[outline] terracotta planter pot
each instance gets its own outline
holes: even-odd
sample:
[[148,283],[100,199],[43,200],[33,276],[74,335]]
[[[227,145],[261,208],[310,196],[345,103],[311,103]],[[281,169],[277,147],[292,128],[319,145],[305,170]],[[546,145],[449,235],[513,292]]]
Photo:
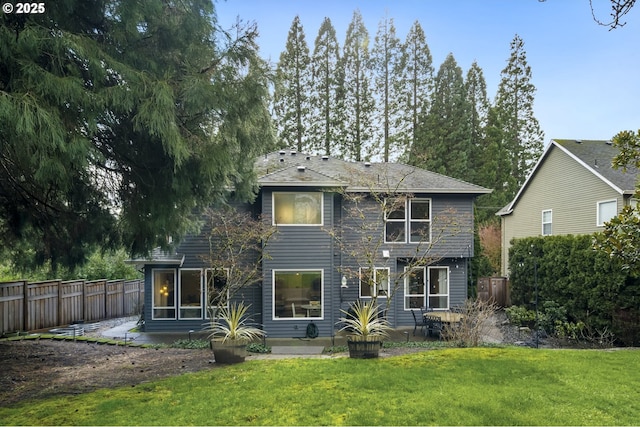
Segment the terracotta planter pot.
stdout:
[[215,362],[223,364],[231,364],[244,362],[247,353],[246,348],[246,343],[239,343],[235,341],[230,341],[228,340],[224,342],[212,339],[211,344],[214,355]]
[[382,340],[377,337],[373,338],[363,339],[356,337],[350,337],[347,342],[348,344],[349,354],[350,358],[357,358],[361,359],[376,358],[379,356],[379,351],[382,346]]

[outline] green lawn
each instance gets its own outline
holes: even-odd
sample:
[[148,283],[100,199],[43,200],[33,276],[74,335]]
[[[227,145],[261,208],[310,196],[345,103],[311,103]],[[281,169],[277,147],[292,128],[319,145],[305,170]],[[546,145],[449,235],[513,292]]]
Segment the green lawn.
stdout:
[[426,425],[637,425],[640,419],[640,352],[636,350],[599,351],[593,350],[540,350],[520,348],[475,348],[434,350],[405,356],[372,360],[354,360],[346,358],[314,359],[260,360],[121,389],[107,389],[84,395],[29,402],[13,408],[0,408],[0,423],[11,425]]

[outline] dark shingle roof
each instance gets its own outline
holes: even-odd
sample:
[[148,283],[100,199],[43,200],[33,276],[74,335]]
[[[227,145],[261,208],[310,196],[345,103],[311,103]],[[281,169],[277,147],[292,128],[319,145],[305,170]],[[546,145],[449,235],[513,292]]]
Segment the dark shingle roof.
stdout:
[[594,173],[615,187],[619,191],[623,193],[633,193],[635,188],[638,171],[636,168],[629,168],[626,173],[619,169],[613,169],[612,164],[613,158],[619,153],[619,149],[613,146],[610,141],[594,140],[553,140],[557,145],[562,148]]
[[554,149],[561,150],[620,194],[634,194],[639,170],[631,166],[626,172],[612,167],[613,158],[619,153],[619,149],[613,146],[611,141],[599,140],[559,140],[552,140],[527,179],[513,200],[495,214],[500,216],[510,214],[522,194],[546,157]]
[[350,162],[327,156],[311,155],[289,151],[281,151],[268,154],[256,161],[257,180],[261,186],[308,186],[343,187],[352,192],[385,191],[428,193],[483,194],[491,192],[491,190],[463,181],[415,167],[398,163],[358,162]]

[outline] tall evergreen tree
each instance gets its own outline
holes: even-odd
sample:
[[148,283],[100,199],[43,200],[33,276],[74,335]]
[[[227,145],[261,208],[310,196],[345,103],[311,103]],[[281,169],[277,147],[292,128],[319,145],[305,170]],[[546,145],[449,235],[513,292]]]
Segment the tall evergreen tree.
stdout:
[[415,21],[408,33],[404,43],[401,48],[402,53],[399,65],[401,72],[401,78],[397,80],[396,85],[399,92],[402,114],[397,124],[398,130],[398,144],[404,152],[408,153],[410,149],[416,142],[416,135],[419,117],[427,113],[430,106],[430,100],[433,89],[433,76],[434,72],[430,50],[427,44],[425,34],[419,22]]
[[45,15],[1,15],[0,26],[0,241],[6,246],[27,241],[40,262],[72,265],[81,262],[92,246],[125,244],[133,253],[143,253],[156,246],[167,246],[167,236],[180,237],[192,223],[193,207],[226,197],[230,186],[236,187],[239,196],[251,197],[254,186],[253,159],[271,140],[265,63],[258,56],[256,27],[239,28],[234,35],[221,32],[216,26],[213,5],[209,0],[162,1],[72,0],[47,3]]
[[393,143],[396,139],[397,125],[399,118],[404,115],[400,112],[399,94],[397,82],[401,79],[401,44],[396,34],[396,30],[392,18],[385,17],[380,21],[371,55],[371,61],[374,74],[375,91],[378,95],[379,100],[376,111],[377,122],[381,124],[383,152],[383,161],[388,163],[391,152],[395,148]]
[[509,153],[511,173],[515,178],[515,186],[509,189],[512,197],[523,183],[542,152],[544,141],[544,133],[541,129],[533,111],[535,87],[531,82],[532,75],[530,66],[527,64],[523,41],[517,34],[510,45],[511,49],[510,57],[507,66],[501,71],[501,79],[496,96],[495,105],[499,121],[503,128],[504,138],[504,145]]
[[339,147],[342,135],[343,111],[341,106],[342,100],[342,72],[340,60],[340,50],[335,30],[329,18],[325,18],[320,28],[314,44],[314,49],[311,62],[313,79],[311,87],[311,115],[310,138],[315,149],[323,151],[328,156]]
[[343,85],[345,121],[342,154],[344,158],[360,161],[369,157],[378,150],[373,145],[373,126],[372,122],[375,105],[371,87],[371,75],[369,46],[370,38],[359,11],[356,10],[348,27],[343,51],[342,64],[344,75]]
[[470,181],[477,182],[482,178],[478,176],[478,169],[483,160],[488,112],[490,105],[487,95],[486,83],[483,72],[475,60],[467,72],[465,80],[466,96],[470,106],[470,111],[471,115],[470,120],[471,143],[470,162]]
[[276,69],[276,82],[274,94],[274,105],[279,142],[282,147],[296,147],[298,151],[305,151],[310,150],[308,125],[310,120],[309,89],[311,82],[311,69],[309,51],[304,32],[299,16],[296,16],[291,25],[286,44],[286,50],[282,52]]
[[412,164],[423,167],[429,170],[457,178],[468,180],[471,149],[471,133],[470,124],[471,114],[461,69],[457,64],[453,55],[449,54],[441,66],[436,76],[434,93],[431,108],[419,123],[416,144],[412,147],[410,160]]

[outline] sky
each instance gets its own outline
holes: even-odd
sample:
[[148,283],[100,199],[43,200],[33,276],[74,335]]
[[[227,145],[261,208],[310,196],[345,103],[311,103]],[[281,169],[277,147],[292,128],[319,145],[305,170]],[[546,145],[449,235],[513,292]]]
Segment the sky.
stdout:
[[[402,42],[416,19],[424,30],[436,73],[448,54],[452,53],[465,76],[474,60],[483,69],[490,101],[495,98],[502,71],[507,64],[510,54],[510,44],[516,34],[522,38],[528,64],[532,71],[532,83],[536,87],[534,113],[545,135],[545,145],[552,139],[591,139],[608,140],[622,130],[637,131],[640,127],[640,5],[636,5],[623,19],[624,27],[613,30],[595,23],[588,0],[294,0],[218,0],[215,5],[219,24],[228,29],[238,20],[256,23],[260,34],[258,41],[261,55],[275,65],[285,48],[288,32],[295,16],[299,15],[311,52],[320,26],[325,17],[329,17],[336,31],[341,48],[355,10],[359,10],[373,42],[380,21],[386,16],[394,20],[397,35]],[[592,0],[596,17],[603,22],[610,21],[610,0]]]

